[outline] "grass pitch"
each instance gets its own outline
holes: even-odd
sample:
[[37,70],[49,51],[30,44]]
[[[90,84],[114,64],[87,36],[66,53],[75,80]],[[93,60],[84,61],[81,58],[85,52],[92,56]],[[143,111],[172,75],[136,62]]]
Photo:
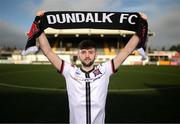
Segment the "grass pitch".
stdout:
[[[106,107],[106,123],[115,122],[117,123],[122,122],[180,122],[180,99],[180,67],[174,66],[121,66],[118,72],[112,76],[110,81],[109,90]],[[68,122],[68,107],[67,94],[65,88],[66,87],[64,78],[60,75],[57,72],[51,65],[18,65],[2,64],[0,67],[0,96],[1,100],[0,105],[0,122],[9,122],[7,123],[16,122],[61,122],[65,123]]]

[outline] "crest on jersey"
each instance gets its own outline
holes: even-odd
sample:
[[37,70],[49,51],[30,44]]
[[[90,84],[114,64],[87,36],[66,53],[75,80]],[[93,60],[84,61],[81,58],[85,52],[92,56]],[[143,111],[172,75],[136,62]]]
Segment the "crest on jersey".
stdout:
[[97,75],[102,74],[99,69],[94,70],[93,72],[96,78]]

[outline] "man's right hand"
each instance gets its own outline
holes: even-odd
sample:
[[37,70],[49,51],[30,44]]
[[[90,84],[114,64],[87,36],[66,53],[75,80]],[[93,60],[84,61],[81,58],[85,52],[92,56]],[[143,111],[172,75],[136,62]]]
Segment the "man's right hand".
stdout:
[[147,20],[148,19],[147,15],[141,12],[139,13],[142,19]]

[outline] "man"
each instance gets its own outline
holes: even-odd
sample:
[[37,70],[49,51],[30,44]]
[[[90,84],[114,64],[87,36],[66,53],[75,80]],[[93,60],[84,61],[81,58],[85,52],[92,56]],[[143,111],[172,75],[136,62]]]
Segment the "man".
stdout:
[[[97,55],[96,47],[93,41],[87,40],[82,41],[79,45],[78,57],[83,65],[79,68],[66,62],[60,58],[54,53],[52,51],[45,34],[43,32],[39,37],[39,43],[40,47],[44,54],[54,66],[58,71],[61,74],[65,77],[68,96],[69,103],[70,117],[70,123],[77,124],[103,124],[105,119],[105,108],[106,98],[108,90],[109,79],[112,74],[116,72],[119,67],[128,56],[136,47],[139,41],[139,38],[135,33],[132,37],[123,50],[119,53],[118,53],[116,57],[111,60],[101,64],[95,67],[93,64],[95,59]],[[45,12],[41,11],[37,13],[37,16],[41,16]],[[148,19],[144,14],[140,14],[143,19]]]

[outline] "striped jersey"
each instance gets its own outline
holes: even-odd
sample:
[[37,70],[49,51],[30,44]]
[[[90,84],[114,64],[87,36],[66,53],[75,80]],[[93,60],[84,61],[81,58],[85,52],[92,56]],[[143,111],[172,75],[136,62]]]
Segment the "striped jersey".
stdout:
[[65,78],[69,104],[70,116],[70,123],[73,124],[104,124],[105,118],[105,106],[108,89],[109,79],[111,74],[115,72],[113,60],[111,60],[96,66],[91,70],[87,72],[82,69],[82,68],[74,66],[64,61],[62,61],[60,72]]

